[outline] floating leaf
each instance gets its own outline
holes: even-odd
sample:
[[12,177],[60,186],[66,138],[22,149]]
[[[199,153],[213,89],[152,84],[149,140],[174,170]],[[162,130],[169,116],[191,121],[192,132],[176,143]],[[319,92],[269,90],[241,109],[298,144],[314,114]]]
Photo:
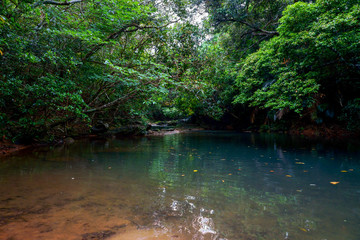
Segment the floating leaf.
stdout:
[[340,171],[343,173],[345,173],[349,171],[343,170]]
[[199,171],[197,170],[193,170],[194,173],[195,171],[195,173]]
[[232,175],[232,173],[227,174],[230,175]]
[[302,191],[302,189],[298,190],[296,190],[296,191],[301,193]]
[[274,170],[270,170],[270,172],[274,173],[275,171]]
[[304,165],[306,163],[302,162],[296,162],[296,164]]
[[286,175],[286,177],[291,178],[293,176],[289,175]]
[[331,184],[335,185],[341,183],[339,182],[334,181],[329,183],[331,183]]
[[223,179],[222,182],[225,182]]
[[299,228],[300,230],[304,232],[309,232],[304,228]]
[[183,177],[186,175],[184,174],[180,175]]
[[227,159],[224,158],[220,160],[224,161]]

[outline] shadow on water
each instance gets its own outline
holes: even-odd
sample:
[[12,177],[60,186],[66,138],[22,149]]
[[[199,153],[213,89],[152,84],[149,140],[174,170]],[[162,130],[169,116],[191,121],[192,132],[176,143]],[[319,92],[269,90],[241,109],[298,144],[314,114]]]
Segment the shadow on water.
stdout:
[[198,132],[198,133],[110,140],[83,141],[48,149],[41,149],[25,156],[15,156],[0,162],[0,239],[244,239],[248,240],[275,239],[325,239],[329,240],[348,239],[357,239],[360,235],[360,155],[357,147],[353,143],[341,145],[282,135],[260,134],[243,134],[224,132]]

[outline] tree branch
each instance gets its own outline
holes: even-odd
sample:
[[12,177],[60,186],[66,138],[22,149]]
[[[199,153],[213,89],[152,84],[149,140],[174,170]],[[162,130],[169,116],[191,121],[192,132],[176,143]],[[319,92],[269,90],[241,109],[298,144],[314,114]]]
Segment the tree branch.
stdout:
[[218,19],[219,22],[235,22],[240,23],[247,26],[252,29],[258,32],[260,32],[264,34],[265,35],[277,36],[280,34],[276,31],[270,31],[262,29],[247,22],[242,20],[232,19],[224,19],[222,20]]
[[66,5],[64,6],[71,5],[77,3],[83,2],[85,0],[72,0],[70,1],[60,2],[49,0],[45,0],[47,1],[42,1],[36,2],[33,6],[33,8],[37,7],[43,4],[58,5],[62,6]]
[[[135,22],[128,24],[121,28],[120,30],[109,35],[105,40],[106,41],[117,39],[122,33],[128,33],[135,32],[139,30],[150,29],[160,29],[174,23],[173,21],[172,21],[167,24],[162,26],[142,26]],[[87,60],[89,58],[104,46],[107,43],[103,43],[95,46],[88,52],[82,60],[83,61]],[[133,29],[128,29],[131,28]]]
[[126,95],[116,99],[111,102],[105,104],[101,106],[90,109],[83,111],[83,113],[90,113],[99,111],[110,107],[115,105],[120,102],[124,100],[129,99],[134,96],[137,92],[137,90],[134,90],[132,91]]

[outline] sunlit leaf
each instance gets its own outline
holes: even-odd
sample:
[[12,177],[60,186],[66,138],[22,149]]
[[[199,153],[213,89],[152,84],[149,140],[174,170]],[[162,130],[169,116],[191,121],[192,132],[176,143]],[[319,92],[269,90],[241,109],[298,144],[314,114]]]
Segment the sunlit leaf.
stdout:
[[300,230],[304,232],[309,232],[304,228],[299,228]]
[[336,185],[340,183],[340,182],[333,181],[329,183],[332,183],[330,184]]
[[197,170],[193,170],[194,173],[195,171],[195,173],[199,171]]
[[345,173],[349,171],[343,170],[340,171],[343,173]]
[[293,176],[289,175],[286,175],[286,177],[291,178]]
[[296,164],[302,165],[306,164],[303,162],[296,162]]

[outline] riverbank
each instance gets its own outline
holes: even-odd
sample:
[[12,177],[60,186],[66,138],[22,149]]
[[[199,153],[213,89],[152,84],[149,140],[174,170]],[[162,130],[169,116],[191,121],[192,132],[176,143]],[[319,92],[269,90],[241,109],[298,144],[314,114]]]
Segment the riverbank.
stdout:
[[7,156],[12,154],[16,152],[18,152],[33,147],[33,145],[20,145],[6,142],[0,141],[0,158],[4,156]]
[[[206,130],[210,129],[199,125],[191,124],[179,126],[155,125],[146,131],[133,131],[134,126],[130,128],[132,131],[128,131],[127,127],[124,132],[109,131],[104,133],[94,134],[90,134],[74,137],[67,137],[55,143],[55,144],[70,144],[79,139],[94,138],[102,138],[140,136],[162,136]],[[263,132],[284,134],[298,136],[303,136],[310,139],[339,140],[354,139],[360,139],[359,133],[355,133],[344,129],[339,126],[318,126],[311,125],[303,127],[293,127],[287,131],[272,131],[271,129],[265,130],[257,129],[238,131],[239,132],[248,132],[257,133]],[[34,148],[40,144],[15,144],[3,138],[0,142],[0,158],[12,155],[21,151]],[[54,144],[54,143],[48,143],[48,145]]]

